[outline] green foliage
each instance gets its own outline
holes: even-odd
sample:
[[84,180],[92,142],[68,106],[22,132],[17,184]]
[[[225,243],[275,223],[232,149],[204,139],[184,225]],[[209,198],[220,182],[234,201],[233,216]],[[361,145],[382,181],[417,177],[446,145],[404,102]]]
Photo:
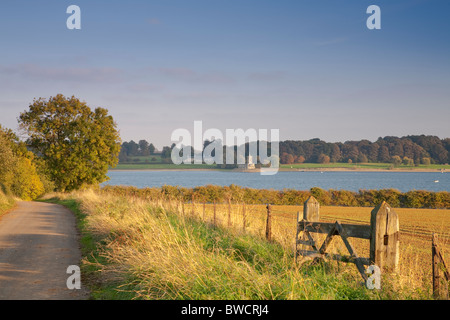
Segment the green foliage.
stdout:
[[24,200],[33,200],[37,198],[44,193],[44,186],[40,179],[39,175],[37,173],[36,168],[29,158],[20,158],[17,163],[17,167],[15,169],[15,177],[13,182],[11,186],[11,191],[20,198]]
[[14,174],[17,163],[17,158],[14,154],[11,146],[11,142],[4,131],[0,128],[0,164],[1,162],[0,169],[0,183],[2,183],[4,188],[9,190],[14,178]]
[[311,195],[315,197],[319,202],[322,205],[328,205],[332,204],[332,200],[328,192],[327,191],[317,187],[314,187],[310,189]]
[[331,202],[336,205],[341,206],[358,206],[358,201],[357,201],[355,193],[349,191],[343,190],[329,190],[329,192],[331,196]]
[[401,160],[400,156],[396,155],[392,157],[392,162],[395,166],[399,166],[402,162],[402,158]]
[[68,191],[81,188],[86,185],[98,184],[107,180],[106,174],[109,166],[114,167],[117,163],[120,150],[120,138],[113,119],[105,108],[97,108],[92,111],[85,103],[74,97],[67,98],[59,94],[55,97],[51,97],[47,100],[41,98],[36,100],[29,106],[29,110],[20,114],[19,121],[21,128],[29,135],[28,144],[45,161],[46,167],[45,171],[54,183],[57,190]]
[[44,186],[38,173],[34,159],[34,155],[26,149],[25,145],[19,141],[16,135],[10,130],[3,129],[0,125],[0,163],[2,164],[0,167],[0,185],[2,186],[3,192],[9,193],[10,192],[16,196],[24,200],[34,200],[45,192]]
[[[323,141],[318,138],[305,141],[295,141],[291,140],[281,141],[279,145],[280,163],[286,165],[293,165],[301,163],[314,163],[324,165],[331,163],[353,164],[372,163],[392,163],[394,167],[403,165],[409,167],[421,164],[428,166],[432,164],[445,164],[450,162],[450,138],[440,139],[438,137],[421,135],[417,136],[396,137],[388,136],[373,142],[366,140],[331,143]],[[138,156],[144,157],[155,152],[154,146],[145,140],[141,140],[137,143],[132,141],[122,143],[122,150],[119,157],[121,163],[132,161],[128,158]],[[170,163],[170,157],[173,146],[163,146],[160,163]],[[246,158],[249,154],[249,143],[245,143]],[[205,139],[203,148],[212,142]],[[227,168],[223,164],[220,168]],[[227,167],[233,167],[230,163]]]
[[431,159],[428,157],[424,157],[421,159],[421,163],[425,165],[430,165],[431,163]]
[[421,136],[415,136],[395,137],[389,136],[381,138],[374,142],[366,140],[356,141],[347,141],[343,143],[330,143],[317,139],[313,139],[305,141],[294,141],[290,140],[280,142],[280,160],[282,164],[290,164],[301,161],[294,161],[301,158],[305,163],[327,163],[327,161],[333,162],[352,163],[383,163],[392,162],[396,166],[400,165],[403,161],[404,165],[411,166],[419,163],[428,164],[432,163],[443,164],[450,162],[450,139],[440,139],[434,136],[419,135]]

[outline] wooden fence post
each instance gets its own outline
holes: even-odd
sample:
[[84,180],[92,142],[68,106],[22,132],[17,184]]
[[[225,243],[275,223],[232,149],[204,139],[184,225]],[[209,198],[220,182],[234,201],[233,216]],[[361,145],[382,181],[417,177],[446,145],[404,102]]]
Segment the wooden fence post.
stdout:
[[269,241],[271,241],[271,207],[269,203],[266,208],[267,208],[267,212],[266,227],[266,239]]
[[303,218],[304,220],[312,222],[318,222],[320,219],[320,213],[319,215],[320,206],[319,202],[312,196],[310,196],[304,203]]
[[[320,220],[320,205],[316,198],[312,196],[310,196],[304,203],[303,215],[303,219],[304,221],[313,222],[319,222]],[[309,234],[309,236],[304,233],[303,232],[302,239],[300,240],[307,241],[317,242],[317,237],[313,234]],[[301,247],[301,251],[304,251],[309,249],[309,245],[302,245]],[[297,220],[300,218],[299,214],[298,216],[297,214]],[[299,221],[297,221],[297,226],[298,224]],[[298,235],[297,233],[297,237],[298,239]],[[308,238],[311,237],[311,239]]]
[[[433,233],[432,238],[432,261],[433,283],[433,295],[434,299],[443,299],[448,300],[449,298],[448,285],[448,281],[450,281],[450,277],[449,272],[445,264],[445,261],[439,248],[437,234]],[[441,285],[440,271],[442,270],[444,273],[444,280],[446,280],[444,286]]]
[[382,270],[386,268],[390,271],[396,271],[398,267],[399,257],[399,225],[398,216],[394,210],[384,201],[372,210],[371,215],[371,228],[370,251],[370,259],[371,263],[377,265]]

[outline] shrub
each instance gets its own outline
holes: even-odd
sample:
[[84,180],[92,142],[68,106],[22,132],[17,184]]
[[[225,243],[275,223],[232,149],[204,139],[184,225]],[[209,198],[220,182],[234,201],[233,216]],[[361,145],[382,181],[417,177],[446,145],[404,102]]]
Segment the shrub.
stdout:
[[331,195],[333,205],[344,206],[358,206],[358,202],[354,193],[350,191],[344,190],[330,190],[329,192]]
[[400,207],[401,205],[400,199],[401,193],[399,190],[393,189],[382,189],[377,192],[376,191],[377,195],[375,202],[374,203],[375,206],[379,204],[384,201],[386,201],[390,206],[395,207]]
[[30,159],[22,158],[18,160],[16,169],[15,174],[15,178],[11,186],[12,192],[19,197],[24,200],[31,200],[35,199],[44,193],[44,186],[39,177],[36,171],[36,167],[32,163]]
[[310,191],[311,195],[315,197],[319,202],[322,205],[328,205],[332,204],[332,200],[328,192],[325,190],[318,187],[314,187],[310,189]]
[[27,151],[21,143],[19,143],[17,138],[10,130],[3,130],[0,125],[0,184],[5,192],[11,192],[16,196],[24,200],[32,200],[43,194],[45,190],[44,186],[38,173],[34,161],[34,157],[32,153]]

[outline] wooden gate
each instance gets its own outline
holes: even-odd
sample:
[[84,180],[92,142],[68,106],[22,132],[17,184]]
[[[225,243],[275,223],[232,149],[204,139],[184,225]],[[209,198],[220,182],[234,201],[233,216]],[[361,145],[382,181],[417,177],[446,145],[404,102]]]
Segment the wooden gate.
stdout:
[[[385,202],[382,203],[373,209],[371,213],[371,225],[344,224],[337,221],[333,223],[320,222],[320,207],[319,203],[312,195],[304,204],[303,217],[300,221],[300,213],[298,213],[297,220],[296,247],[296,262],[299,255],[309,258],[320,258],[329,257],[340,260],[345,259],[355,264],[364,281],[368,278],[365,271],[365,265],[376,265],[382,270],[394,271],[397,270],[399,258],[399,228],[398,217],[394,210]],[[370,257],[366,258],[360,257],[349,241],[349,238],[358,238],[370,240]],[[344,243],[350,255],[344,257],[334,254],[326,253],[329,245],[335,236],[340,236]],[[316,233],[328,234],[320,246],[318,243]]]

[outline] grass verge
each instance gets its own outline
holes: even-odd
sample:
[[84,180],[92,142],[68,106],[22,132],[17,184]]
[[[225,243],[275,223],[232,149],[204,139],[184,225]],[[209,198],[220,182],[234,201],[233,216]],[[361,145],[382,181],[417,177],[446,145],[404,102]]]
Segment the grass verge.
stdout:
[[10,211],[15,208],[16,204],[16,200],[13,196],[7,195],[0,190],[0,217]]

